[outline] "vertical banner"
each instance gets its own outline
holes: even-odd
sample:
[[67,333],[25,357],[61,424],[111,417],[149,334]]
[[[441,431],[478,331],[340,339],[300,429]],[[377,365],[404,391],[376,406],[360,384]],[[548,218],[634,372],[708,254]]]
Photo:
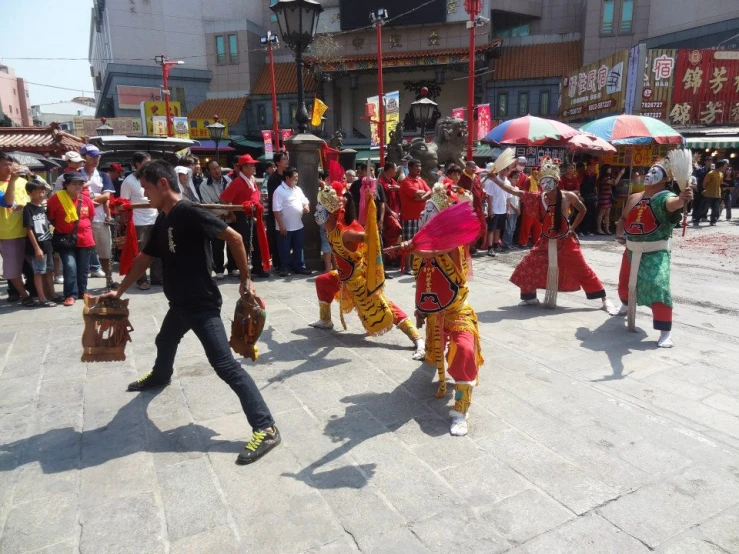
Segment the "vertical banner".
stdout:
[[377,122],[379,111],[379,96],[367,97],[365,112],[365,117],[369,119],[370,129],[370,143],[371,147],[379,147],[379,135]]
[[451,110],[451,117],[461,119],[465,119],[465,116],[466,108],[456,108]]
[[284,130],[280,130],[280,139],[281,151],[286,151],[285,141],[290,138],[293,134],[293,133],[292,129],[282,129]]
[[477,105],[477,132],[476,136],[477,140],[482,140],[492,129],[492,125],[490,104]]
[[264,155],[265,159],[269,161],[273,160],[274,156],[272,134],[272,130],[263,130],[261,132],[264,144]]
[[311,122],[312,126],[316,127],[320,126],[322,118],[324,114],[328,109],[328,107],[323,101],[316,97],[314,100],[313,110]]
[[643,88],[641,98],[641,115],[647,116],[666,121],[671,109],[671,102],[677,55],[677,50],[671,49],[654,49],[648,51],[644,65]]
[[390,143],[390,132],[395,130],[400,120],[400,91],[394,91],[385,94],[385,143],[386,145]]

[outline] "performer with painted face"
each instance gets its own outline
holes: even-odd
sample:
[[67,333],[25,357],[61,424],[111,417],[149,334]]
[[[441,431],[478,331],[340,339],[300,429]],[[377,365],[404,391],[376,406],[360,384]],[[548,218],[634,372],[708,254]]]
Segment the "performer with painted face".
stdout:
[[693,197],[692,189],[688,186],[678,196],[665,188],[671,183],[671,170],[669,160],[665,159],[653,165],[644,179],[645,190],[629,197],[622,216],[617,225],[616,240],[625,246],[619,277],[618,293],[622,303],[620,308],[611,310],[612,315],[628,315],[627,323],[629,330],[635,330],[636,305],[651,306],[654,329],[662,332],[656,346],[667,349],[674,345],[671,339],[672,315],[672,300],[670,286],[670,240],[674,227],[682,218],[681,210]]
[[332,329],[331,304],[335,298],[339,300],[340,319],[345,330],[344,315],[356,309],[363,326],[372,337],[388,332],[394,324],[415,344],[413,359],[422,360],[425,354],[425,342],[409,317],[395,304],[386,298],[382,286],[373,291],[368,289],[368,243],[371,238],[366,236],[365,230],[355,219],[355,207],[350,193],[343,193],[339,188],[325,187],[319,191],[318,202],[325,208],[316,214],[316,220],[320,226],[323,222],[336,263],[337,269],[321,275],[316,280],[316,288],[320,309],[320,319],[309,325],[321,329]]
[[[538,185],[542,190],[539,219],[543,221],[541,236],[529,253],[523,258],[509,280],[520,288],[521,305],[539,305],[536,289],[546,289],[545,307],[552,308],[556,307],[557,292],[574,292],[583,289],[588,299],[602,299],[602,309],[607,310],[612,307],[601,282],[584,259],[575,231],[585,216],[587,210],[576,193],[559,190],[560,169],[558,163],[546,157],[541,165]],[[507,184],[496,175],[492,177],[493,181],[510,194],[523,198],[534,193],[522,191]],[[572,207],[578,212],[575,220],[569,225],[568,218]]]
[[[440,383],[435,397],[441,398],[446,394],[445,355],[449,375],[455,380],[455,403],[451,415],[451,435],[464,436],[468,431],[467,423],[473,388],[477,385],[479,369],[484,362],[481,352],[477,317],[474,310],[468,303],[467,275],[471,268],[471,261],[464,245],[448,251],[427,252],[415,250],[413,269],[416,280],[416,315],[419,326],[426,323],[426,350],[425,361],[437,367]],[[473,197],[462,190],[459,197],[441,183],[433,187],[432,197],[428,200],[420,222],[421,229],[440,212],[457,202],[473,202]],[[400,248],[412,248],[411,243],[406,241]],[[474,212],[470,212],[470,218],[475,218]]]

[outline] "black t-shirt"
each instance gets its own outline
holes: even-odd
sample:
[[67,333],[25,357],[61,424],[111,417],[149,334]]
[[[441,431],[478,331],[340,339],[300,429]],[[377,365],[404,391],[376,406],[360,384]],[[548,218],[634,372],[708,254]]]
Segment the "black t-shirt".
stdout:
[[174,206],[168,214],[160,213],[156,221],[149,241],[143,250],[144,254],[162,259],[164,292],[172,308],[189,312],[204,310],[220,309],[222,302],[221,295],[212,277],[213,263],[210,241],[227,228],[227,224],[204,208],[183,199]]
[[[351,185],[349,190],[355,205],[355,209],[358,214],[361,198],[361,183],[362,179],[358,179]],[[378,180],[377,182],[375,192],[375,200],[377,208],[377,216],[378,222],[380,217],[380,210],[379,212],[380,205],[386,203],[386,196],[383,185]]]
[[274,217],[272,212],[273,198],[274,193],[284,180],[284,176],[276,171],[269,177],[267,182],[268,198],[268,205],[267,210],[270,216]]
[[597,196],[597,180],[596,175],[590,175],[586,173],[583,177],[580,188],[580,192],[583,198],[587,198]]
[[[26,229],[31,228],[40,247],[44,252],[48,254],[52,253],[52,249],[50,223],[46,214],[46,209],[42,206],[36,206],[28,202],[24,207],[22,216],[23,218],[23,225]],[[26,243],[26,252],[30,255],[35,255],[34,247],[29,239]]]

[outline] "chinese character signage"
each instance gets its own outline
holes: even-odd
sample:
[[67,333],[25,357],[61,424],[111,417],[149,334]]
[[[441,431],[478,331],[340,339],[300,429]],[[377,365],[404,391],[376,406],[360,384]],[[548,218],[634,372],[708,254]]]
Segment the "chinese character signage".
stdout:
[[606,153],[600,157],[600,163],[614,166],[625,167],[650,167],[656,160],[665,158],[673,146],[656,144],[654,145],[640,145],[618,146],[616,153]]
[[272,136],[272,130],[263,130],[261,132],[264,144],[264,158],[269,161],[273,160],[274,156]]
[[[390,140],[390,131],[395,130],[400,119],[400,95],[399,90],[384,94],[385,102],[385,139],[384,143],[388,144]],[[379,135],[377,119],[379,115],[379,96],[367,97],[366,112],[365,116],[369,118],[371,137],[371,147],[379,147]]]
[[[142,124],[140,118],[128,117],[121,117],[119,118],[106,118],[106,124],[110,126],[114,129],[113,135],[136,136],[142,136]],[[79,137],[90,137],[98,135],[97,128],[102,125],[102,120],[95,118],[74,117],[73,121],[74,129],[74,134]]]
[[141,102],[156,102],[162,100],[161,89],[158,87],[146,87],[123,85],[117,85],[118,105],[120,110],[138,110]]
[[[146,123],[148,136],[167,136],[166,129],[166,111],[165,102],[161,101],[162,102],[141,102],[141,108],[142,118]],[[163,135],[154,132],[153,117],[161,117],[165,119],[165,131]],[[172,118],[181,116],[181,110],[179,102],[174,101],[169,103],[170,109],[170,115]],[[189,138],[189,136],[185,136],[184,138]]]
[[[197,140],[210,140],[210,134],[207,126],[215,122],[214,120],[206,119],[189,119],[189,138]],[[228,121],[219,118],[219,123],[223,124],[225,128],[223,135],[224,139],[229,137]]]
[[492,129],[493,125],[491,114],[490,104],[477,105],[477,131],[476,140],[483,140]]
[[516,146],[516,157],[525,157],[527,160],[526,167],[530,168],[541,164],[544,158],[548,157],[552,159],[564,160],[568,150],[565,148],[533,146]]
[[739,51],[705,50],[678,50],[672,106],[669,113],[669,123],[676,125],[699,125],[714,126],[739,124]]
[[[174,138],[186,139],[190,139],[189,132],[188,119],[185,117],[172,117],[171,120]],[[152,131],[151,136],[168,137],[167,126],[167,117],[163,116],[152,116]]]
[[574,120],[587,118],[592,119],[613,113],[623,113],[627,81],[627,76],[629,61],[629,51],[623,51],[598,61],[582,67],[578,70],[564,77],[560,85],[560,120]]
[[671,49],[656,49],[647,51],[646,62],[644,67],[643,84],[641,103],[641,115],[647,116],[666,121],[672,105],[671,99],[672,95],[674,78],[677,62],[677,50]]
[[466,108],[456,108],[451,110],[451,117],[461,119],[465,119],[465,116]]

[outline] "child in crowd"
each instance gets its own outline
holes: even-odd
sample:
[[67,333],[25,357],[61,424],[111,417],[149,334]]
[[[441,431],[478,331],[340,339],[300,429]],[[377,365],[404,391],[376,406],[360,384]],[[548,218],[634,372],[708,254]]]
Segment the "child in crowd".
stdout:
[[[518,216],[521,214],[520,205],[520,201],[518,197],[508,194],[507,199],[507,216],[506,227],[503,240],[503,249],[508,250],[512,247],[513,239],[515,233]],[[520,176],[519,170],[512,170],[509,176],[509,179],[513,187],[518,187]]]
[[23,225],[27,232],[26,253],[28,261],[32,267],[38,300],[33,306],[55,307],[56,294],[54,288],[54,267],[50,223],[43,204],[47,194],[47,188],[44,182],[33,180],[27,181],[25,189],[31,200],[23,208]]

